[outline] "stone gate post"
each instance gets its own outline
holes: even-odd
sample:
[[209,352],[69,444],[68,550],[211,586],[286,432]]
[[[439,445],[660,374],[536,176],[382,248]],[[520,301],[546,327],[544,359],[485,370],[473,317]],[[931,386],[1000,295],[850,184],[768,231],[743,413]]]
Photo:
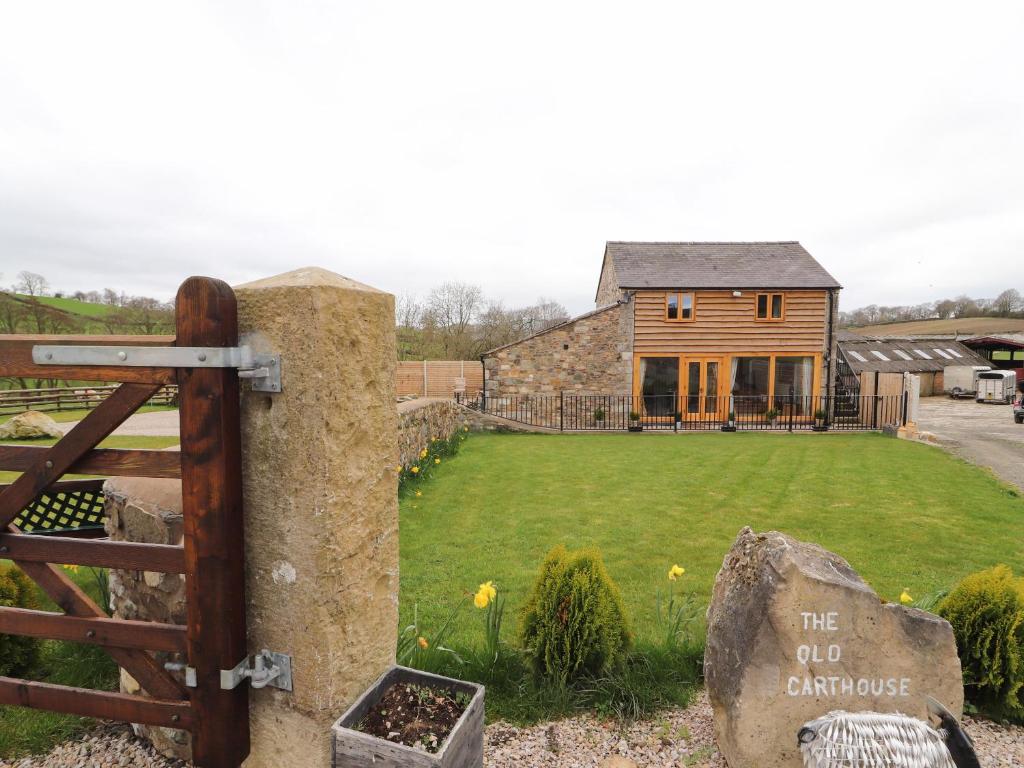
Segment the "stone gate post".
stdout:
[[330,724],[394,661],[397,621],[398,571],[396,355],[393,296],[319,268],[306,268],[236,287],[241,335],[258,350],[282,355],[282,392],[273,395],[244,391],[241,412],[249,641],[250,652],[265,648],[293,656],[294,693],[268,688],[251,691],[252,751],[245,768],[319,768],[330,764]]

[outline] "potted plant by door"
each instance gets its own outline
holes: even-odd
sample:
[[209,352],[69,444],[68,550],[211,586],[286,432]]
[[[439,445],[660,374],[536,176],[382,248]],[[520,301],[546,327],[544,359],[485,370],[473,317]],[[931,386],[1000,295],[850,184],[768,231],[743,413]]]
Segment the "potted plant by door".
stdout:
[[721,429],[724,432],[736,432],[735,413],[736,412],[730,411],[728,415],[727,423],[722,426]]
[[628,432],[641,432],[643,428],[641,421],[641,416],[639,412],[635,411],[630,411],[628,415],[629,417],[629,421]]
[[332,768],[362,768],[373,765],[418,768],[483,768],[484,690],[483,686],[394,665],[366,691],[332,727]]
[[779,411],[775,408],[769,408],[765,413],[765,419],[771,426],[775,426],[779,415]]
[[605,410],[600,407],[594,409],[592,416],[595,424],[598,429],[603,429],[605,421]]
[[827,414],[825,410],[817,409],[814,414],[815,423],[812,430],[819,432],[823,432],[828,430],[828,426],[826,422]]

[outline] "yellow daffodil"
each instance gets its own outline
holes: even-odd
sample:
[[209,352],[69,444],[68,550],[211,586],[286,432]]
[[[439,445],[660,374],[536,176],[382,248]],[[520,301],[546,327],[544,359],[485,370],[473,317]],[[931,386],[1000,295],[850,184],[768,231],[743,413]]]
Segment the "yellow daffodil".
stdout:
[[417,642],[419,647],[425,650],[429,647],[428,641],[423,636],[419,636]]
[[414,474],[418,474],[420,470],[420,468],[419,467],[414,465],[415,466],[411,467],[410,472]]
[[429,449],[425,448],[421,450],[420,454],[419,454],[421,459],[426,458],[428,454],[428,450]]
[[914,602],[914,600],[905,587],[899,598],[901,604],[906,605],[910,604]]
[[434,460],[434,464],[437,465],[441,463],[441,459],[439,457],[435,457]]
[[77,574],[80,570],[80,566],[76,564],[67,564],[62,567],[69,571]]
[[469,430],[468,426],[464,426],[463,428],[463,432],[468,432]]
[[397,470],[395,471],[400,473],[403,469],[403,468],[401,465],[397,465],[395,469]]
[[478,591],[474,596],[474,605],[478,608],[483,609],[487,607],[490,601],[489,597],[487,593],[482,591]]
[[674,581],[685,574],[685,568],[681,567],[678,565],[673,565],[670,569],[668,575],[669,580]]
[[496,597],[497,593],[496,588],[493,581],[488,581],[479,585],[479,591],[485,592],[490,600],[492,600]]
[[415,495],[417,497],[421,497],[422,495],[422,491],[420,490],[416,490]]

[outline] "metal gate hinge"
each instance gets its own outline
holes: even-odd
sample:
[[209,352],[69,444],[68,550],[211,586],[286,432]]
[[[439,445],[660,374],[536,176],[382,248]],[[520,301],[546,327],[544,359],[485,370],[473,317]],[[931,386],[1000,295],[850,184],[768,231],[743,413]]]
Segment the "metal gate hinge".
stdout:
[[165,347],[62,345],[34,345],[32,351],[33,362],[38,365],[189,368],[236,368],[240,377],[250,380],[253,392],[281,392],[281,355],[255,352],[247,343],[236,347]]
[[223,690],[231,690],[237,687],[244,679],[249,678],[252,689],[260,689],[268,686],[291,692],[293,688],[290,656],[263,649],[255,657],[251,667],[249,657],[245,658],[231,670],[220,670],[220,685]]

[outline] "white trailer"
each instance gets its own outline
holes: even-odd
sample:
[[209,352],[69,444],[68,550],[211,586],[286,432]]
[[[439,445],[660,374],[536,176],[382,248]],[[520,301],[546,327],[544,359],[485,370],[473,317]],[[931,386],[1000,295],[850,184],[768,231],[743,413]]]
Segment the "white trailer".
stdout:
[[977,388],[975,397],[977,402],[1012,403],[1015,395],[1016,381],[1016,372],[1007,370],[991,370],[979,372],[977,379]]
[[974,397],[977,391],[977,377],[983,371],[992,370],[989,366],[954,365],[956,366],[945,366],[943,374],[943,390],[954,398],[961,398]]

